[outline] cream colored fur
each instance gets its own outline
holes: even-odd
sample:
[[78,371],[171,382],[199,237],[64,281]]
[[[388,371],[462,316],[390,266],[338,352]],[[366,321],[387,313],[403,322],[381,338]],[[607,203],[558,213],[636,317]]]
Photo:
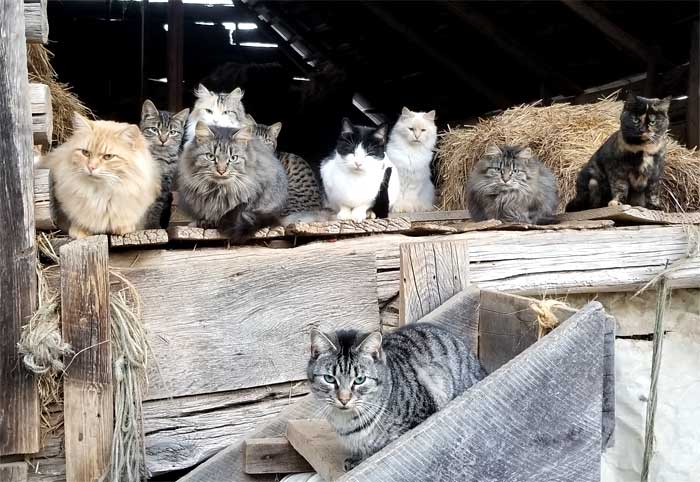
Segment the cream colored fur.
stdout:
[[53,180],[54,197],[68,221],[69,226],[62,226],[73,237],[78,238],[101,233],[122,234],[134,231],[139,227],[144,214],[160,192],[160,180],[158,166],[152,159],[146,142],[136,125],[107,121],[90,121],[76,114],[74,121],[74,134],[63,144],[51,152],[40,163],[50,168]]

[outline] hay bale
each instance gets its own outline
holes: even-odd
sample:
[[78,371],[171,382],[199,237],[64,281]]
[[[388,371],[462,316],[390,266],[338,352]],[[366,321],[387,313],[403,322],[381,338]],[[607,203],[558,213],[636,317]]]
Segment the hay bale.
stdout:
[[67,84],[62,83],[57,80],[57,74],[49,62],[53,55],[46,47],[40,44],[27,44],[27,63],[30,82],[42,83],[48,85],[51,95],[53,111],[53,140],[62,143],[72,134],[73,113],[77,112],[85,117],[92,118],[92,113],[78,98]]
[[[559,104],[543,107],[536,104],[513,107],[497,116],[482,120],[476,125],[454,129],[442,134],[438,149],[439,182],[441,189],[441,208],[445,210],[466,209],[467,204],[464,188],[469,173],[473,165],[483,154],[490,143],[504,143],[529,145],[543,162],[554,172],[558,180],[562,207],[574,197],[576,176],[581,168],[612,133],[619,129],[619,118],[623,103],[612,96],[595,103],[581,105]],[[662,203],[666,211],[700,211],[700,151],[687,149],[672,139],[669,143],[663,184]]]

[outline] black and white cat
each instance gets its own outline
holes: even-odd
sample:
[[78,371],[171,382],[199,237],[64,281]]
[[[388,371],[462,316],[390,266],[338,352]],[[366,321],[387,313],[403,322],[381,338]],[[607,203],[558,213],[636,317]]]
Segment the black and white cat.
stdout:
[[338,139],[335,152],[322,163],[321,174],[327,206],[337,213],[337,219],[361,221],[369,216],[386,217],[389,210],[399,197],[400,187],[398,171],[386,156],[386,150],[388,129],[386,125],[375,127],[355,126],[347,119],[343,119],[341,132]]

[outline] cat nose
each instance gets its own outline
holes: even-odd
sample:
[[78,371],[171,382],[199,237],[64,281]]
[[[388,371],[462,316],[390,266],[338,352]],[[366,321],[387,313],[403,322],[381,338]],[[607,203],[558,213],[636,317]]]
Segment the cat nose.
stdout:
[[90,164],[90,162],[87,166],[87,170],[88,169],[91,174],[97,167],[95,164]]
[[226,173],[226,168],[222,169],[218,168],[217,169],[218,174],[223,175]]
[[351,398],[351,394],[349,393],[339,393],[338,395],[338,399],[344,407],[345,406],[349,403],[349,402]]

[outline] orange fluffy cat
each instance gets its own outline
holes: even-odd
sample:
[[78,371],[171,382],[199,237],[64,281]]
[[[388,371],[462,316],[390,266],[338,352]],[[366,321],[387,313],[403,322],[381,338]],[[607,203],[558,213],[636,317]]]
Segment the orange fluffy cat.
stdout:
[[147,143],[136,125],[106,121],[91,121],[75,113],[74,120],[74,133],[65,143],[55,149],[42,159],[41,166],[51,168],[52,210],[55,222],[72,237],[79,238],[95,234],[122,234],[134,231],[139,228],[146,211],[156,198],[160,190],[160,181],[158,167],[151,157]]

